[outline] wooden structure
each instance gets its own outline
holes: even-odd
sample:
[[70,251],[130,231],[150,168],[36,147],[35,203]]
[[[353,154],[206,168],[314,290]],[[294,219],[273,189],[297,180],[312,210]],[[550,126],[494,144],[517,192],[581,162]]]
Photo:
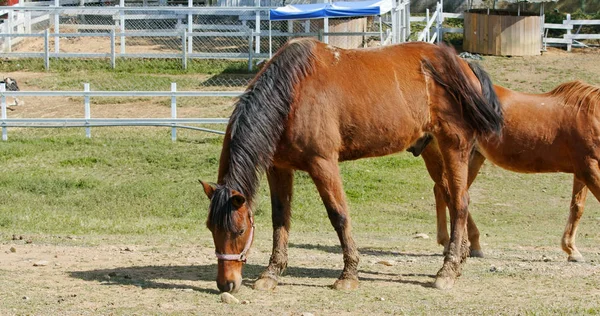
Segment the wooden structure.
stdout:
[[491,55],[517,56],[540,55],[542,44],[542,31],[541,19],[538,14],[527,12],[516,12],[501,10],[476,9],[464,13],[464,26],[463,49],[468,52]]

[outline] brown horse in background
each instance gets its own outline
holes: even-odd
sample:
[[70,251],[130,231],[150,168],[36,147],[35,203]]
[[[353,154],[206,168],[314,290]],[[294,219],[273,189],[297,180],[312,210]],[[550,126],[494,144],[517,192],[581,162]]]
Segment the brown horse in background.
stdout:
[[[568,255],[568,260],[580,262],[585,260],[575,245],[576,231],[584,209],[588,188],[596,198],[600,200],[600,88],[577,81],[562,84],[548,93],[538,94],[521,93],[498,86],[493,87],[504,111],[505,125],[501,137],[478,138],[469,162],[468,186],[470,186],[486,158],[504,169],[523,173],[562,172],[574,174],[572,197],[568,221],[562,237],[562,248]],[[435,184],[434,190],[436,202],[437,224],[437,241],[447,249],[449,239],[446,225],[446,204],[443,197],[444,185],[442,181],[443,166],[442,155],[435,140],[422,151],[427,168]],[[479,231],[469,214],[468,223],[468,231],[472,256],[483,256],[479,242]],[[415,154],[424,149],[418,147],[411,150]],[[427,143],[422,141],[416,145]]]
[[502,126],[502,114],[496,99],[486,99],[481,91],[492,89],[491,84],[483,86],[466,63],[457,57],[453,49],[425,43],[410,43],[371,49],[344,50],[310,39],[298,39],[286,43],[258,74],[237,102],[227,128],[220,159],[217,185],[201,182],[210,202],[207,226],[213,235],[218,261],[217,285],[221,291],[234,292],[240,288],[242,267],[254,236],[252,204],[259,182],[258,172],[266,171],[271,195],[273,235],[273,250],[268,267],[254,284],[255,289],[273,289],[288,263],[287,248],[290,225],[294,170],[306,171],[315,183],[325,206],[331,223],[337,232],[343,252],[344,269],[333,287],[337,289],[355,289],[358,285],[358,252],[351,234],[351,222],[338,165],[340,161],[386,155],[404,150],[427,133],[436,138],[445,161],[444,178],[448,179],[446,201],[457,214],[450,249],[436,280],[437,288],[451,288],[469,251],[466,236],[467,200],[467,163],[475,135],[487,135],[499,132]]

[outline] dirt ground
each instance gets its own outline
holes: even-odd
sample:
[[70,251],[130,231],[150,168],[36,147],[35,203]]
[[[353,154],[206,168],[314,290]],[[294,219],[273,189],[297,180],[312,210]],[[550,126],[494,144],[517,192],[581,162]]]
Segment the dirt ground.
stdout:
[[[583,263],[568,263],[557,242],[533,246],[526,242],[518,243],[505,240],[503,236],[488,236],[483,245],[487,258],[468,260],[464,273],[452,291],[439,291],[430,287],[442,262],[441,248],[436,245],[432,221],[429,239],[417,239],[412,235],[388,235],[357,232],[355,236],[361,255],[360,273],[361,287],[354,292],[338,292],[328,288],[338,276],[342,267],[342,256],[333,230],[323,233],[310,232],[292,233],[288,273],[275,291],[267,293],[251,290],[252,283],[268,262],[271,246],[271,234],[269,226],[259,227],[251,256],[244,273],[244,288],[235,296],[245,304],[227,305],[220,302],[215,282],[216,262],[210,234],[200,222],[197,231],[181,236],[89,236],[0,234],[0,315],[144,315],[183,314],[298,315],[309,313],[316,315],[417,314],[600,314],[600,234],[581,238],[579,245],[587,261]],[[540,92],[560,81],[582,79],[598,85],[600,79],[591,75],[600,73],[600,53],[595,48],[570,54],[553,49],[539,57],[486,59],[483,64],[499,83],[521,91]],[[24,104],[10,112],[8,117],[83,117],[83,102],[76,98],[45,98],[29,97]],[[92,109],[93,117],[170,117],[168,103],[152,100],[133,100],[116,104],[96,104]],[[39,90],[26,84],[28,78],[51,74],[22,72],[5,75],[20,78],[21,90]],[[183,107],[177,111],[182,118],[208,114],[204,107]],[[231,101],[213,101],[219,115],[230,110]],[[597,212],[586,220],[597,229],[600,219]],[[589,74],[580,78],[577,70],[584,70]]]

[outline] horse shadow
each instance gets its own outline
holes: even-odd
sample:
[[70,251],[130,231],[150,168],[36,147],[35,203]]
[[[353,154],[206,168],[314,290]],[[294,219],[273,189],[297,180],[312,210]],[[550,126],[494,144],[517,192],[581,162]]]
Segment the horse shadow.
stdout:
[[[83,271],[73,271],[69,272],[70,277],[90,281],[96,281],[108,286],[115,285],[134,285],[146,289],[184,289],[213,294],[219,294],[216,286],[208,288],[191,285],[187,283],[177,283],[177,281],[206,281],[215,282],[217,275],[217,265],[212,263],[207,265],[161,266],[156,265],[121,267],[106,269],[98,269]],[[417,276],[435,277],[431,275],[402,274],[384,273],[369,271],[360,271],[362,275],[358,278],[362,281],[384,282],[394,282],[419,285],[425,287],[431,287],[431,283],[406,279],[406,277]],[[298,278],[325,278],[336,279],[340,274],[340,269],[295,267],[288,267],[283,275]],[[246,286],[251,287],[265,267],[261,265],[245,264],[244,269],[245,278],[242,283]],[[388,281],[367,276],[365,275],[380,275],[401,277],[401,280]],[[290,282],[283,279],[280,285],[289,285],[316,286],[308,284]],[[170,280],[174,282],[162,282],[157,280]]]
[[[441,252],[437,253],[412,253],[393,251],[367,247],[358,248],[359,253],[365,255],[381,256],[414,257],[442,257],[443,255]],[[299,244],[289,243],[289,247],[296,248],[312,250],[317,250],[325,252],[339,254],[343,254],[340,245],[333,246],[329,245],[313,244]]]

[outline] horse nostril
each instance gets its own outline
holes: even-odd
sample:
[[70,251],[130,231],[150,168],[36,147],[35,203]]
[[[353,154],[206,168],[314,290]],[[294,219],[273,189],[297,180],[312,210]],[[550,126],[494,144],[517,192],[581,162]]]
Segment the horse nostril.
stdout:
[[220,291],[223,292],[232,292],[235,288],[235,283],[233,282],[228,282],[224,284],[217,284]]

